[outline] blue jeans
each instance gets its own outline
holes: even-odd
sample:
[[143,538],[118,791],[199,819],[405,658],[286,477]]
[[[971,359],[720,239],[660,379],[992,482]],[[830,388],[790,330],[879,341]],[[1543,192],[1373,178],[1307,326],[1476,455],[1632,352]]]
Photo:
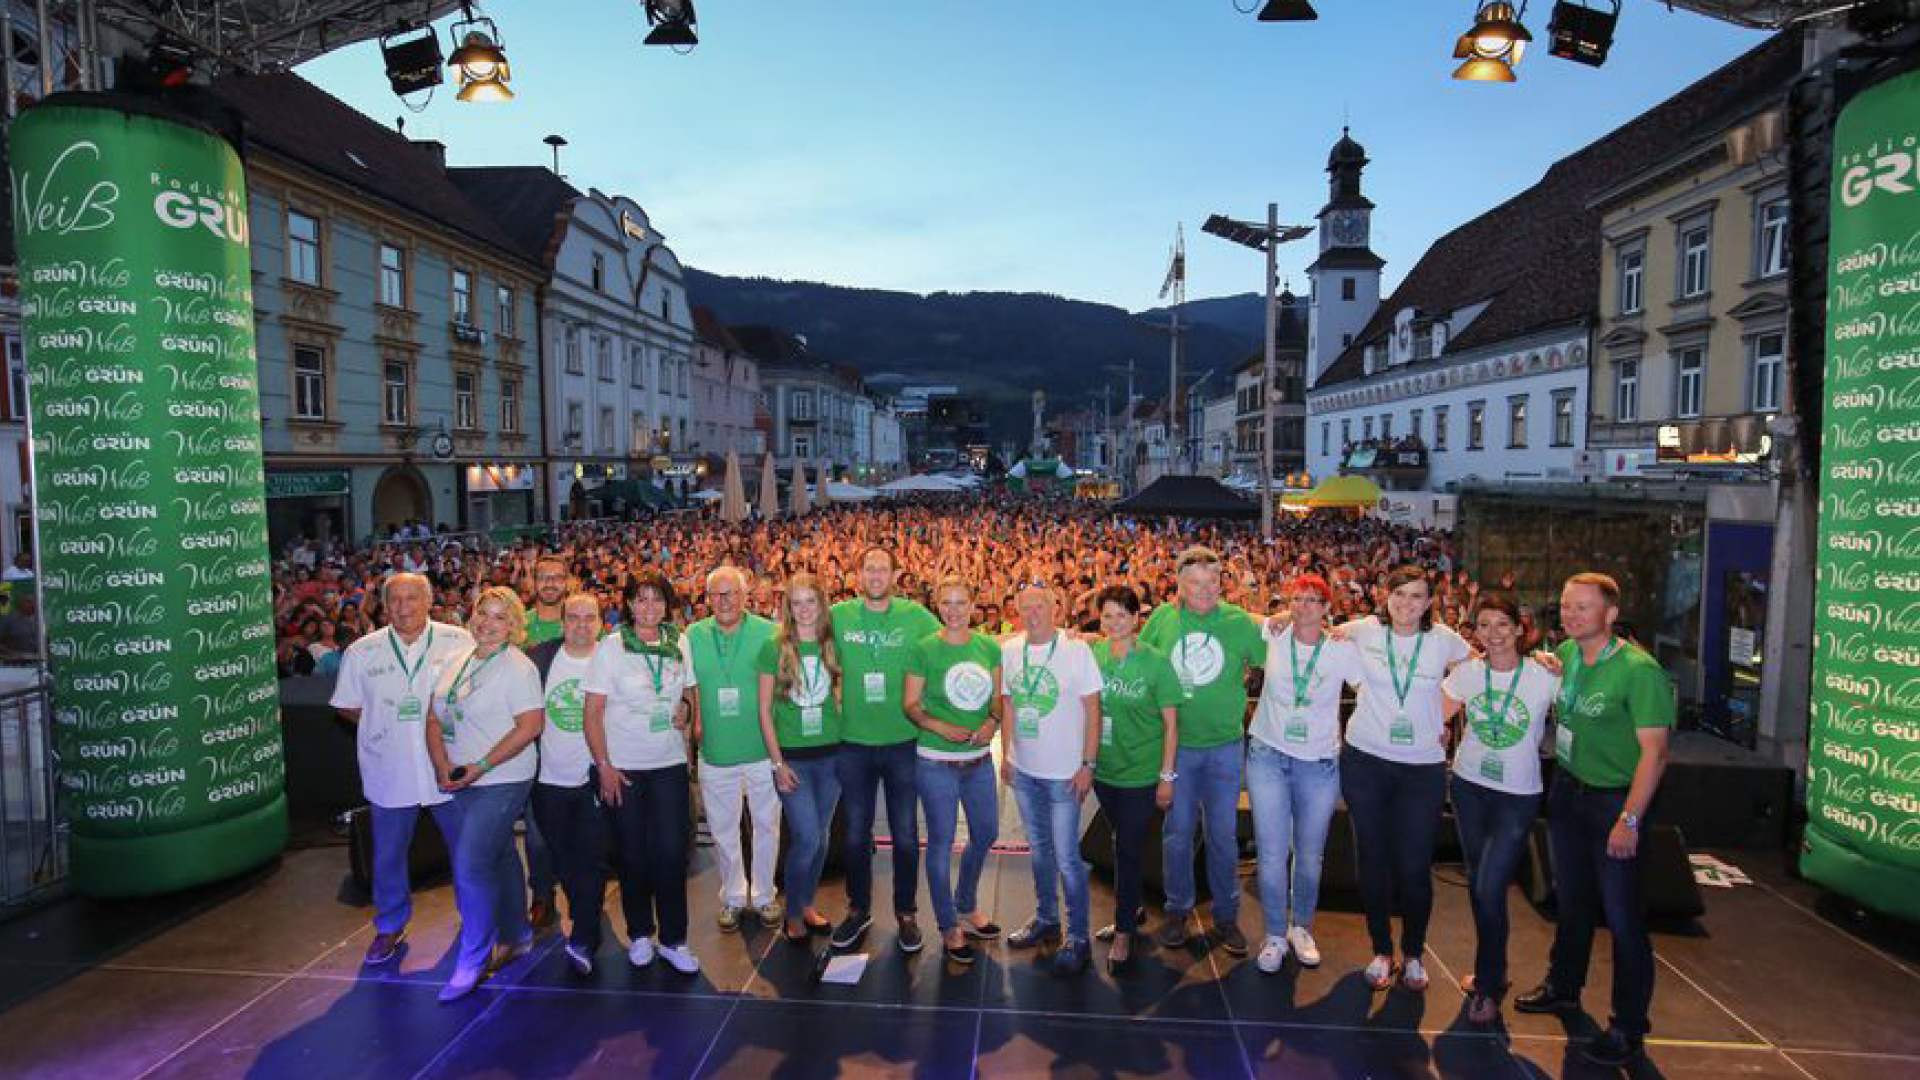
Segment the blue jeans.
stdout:
[[1606,853],[1607,837],[1625,805],[1626,790],[1602,791],[1581,786],[1563,771],[1555,777],[1546,805],[1557,903],[1557,923],[1547,980],[1561,994],[1578,995],[1585,983],[1596,921],[1603,916],[1611,932],[1613,973],[1611,1022],[1629,1036],[1644,1037],[1650,1029],[1649,1012],[1655,973],[1653,952],[1645,923],[1645,905],[1640,858],[1614,859]]
[[840,796],[840,785],[835,756],[804,758],[789,757],[786,762],[800,783],[794,792],[780,794],[787,834],[788,847],[784,865],[787,919],[794,921],[802,920],[806,908],[812,907],[825,861],[832,818]]
[[[373,837],[372,890],[375,911],[374,926],[376,933],[397,933],[407,925],[412,911],[409,852],[422,807],[416,806],[390,808],[374,805],[370,807]],[[449,802],[431,806],[430,811],[443,837],[451,837],[453,806]]]
[[1446,790],[1446,763],[1408,764],[1386,760],[1349,746],[1343,748],[1341,766],[1342,788],[1353,829],[1361,897],[1374,954],[1391,957],[1393,950],[1391,916],[1397,905],[1402,916],[1402,956],[1421,958],[1433,904],[1431,866]]
[[[596,788],[591,782],[570,788],[536,782],[529,800],[533,819],[539,823],[541,835],[552,838],[548,850],[555,874],[566,894],[570,924],[568,941],[591,955],[599,950],[610,837],[607,819],[600,806]],[[530,877],[534,859],[529,843]],[[532,886],[538,896],[538,884]]]
[[551,902],[560,883],[551,850],[540,828],[535,814],[530,809],[520,817],[525,825],[524,844],[529,892],[534,899]]
[[1213,922],[1220,926],[1236,921],[1239,901],[1237,875],[1238,848],[1237,817],[1245,748],[1240,740],[1205,748],[1178,747],[1176,762],[1177,778],[1163,831],[1163,872],[1166,908],[1171,918],[1190,912],[1195,904],[1193,850],[1195,831],[1204,822],[1207,848],[1207,876],[1213,904]]
[[1037,922],[1058,927],[1060,918],[1055,882],[1056,874],[1067,906],[1066,939],[1084,944],[1090,940],[1089,888],[1089,867],[1080,854],[1080,799],[1073,794],[1069,780],[1042,780],[1015,769],[1012,786],[1032,849],[1031,859],[1037,898]]
[[843,848],[849,908],[864,912],[872,911],[873,827],[877,789],[884,792],[892,846],[893,903],[896,914],[913,914],[917,909],[917,884],[919,852],[916,743],[910,741],[881,747],[842,742],[836,760],[845,811]]
[[1506,948],[1509,934],[1508,892],[1542,801],[1540,794],[1518,795],[1499,791],[1456,776],[1450,778],[1450,794],[1467,869],[1471,906],[1476,928],[1475,981],[1481,993],[1497,995],[1507,982]]
[[479,970],[487,967],[494,944],[524,942],[532,932],[526,921],[527,896],[524,867],[514,841],[514,825],[528,803],[532,780],[464,788],[454,794],[450,843],[456,904],[461,920],[457,970]]
[[1258,849],[1258,882],[1266,935],[1283,936],[1291,925],[1310,929],[1316,910],[1326,838],[1339,793],[1340,776],[1337,757],[1313,761],[1297,759],[1256,739],[1251,741],[1247,765],[1247,782]]
[[[688,919],[687,887],[692,825],[690,768],[685,763],[646,770],[621,770],[628,783],[619,806],[602,805],[617,853],[616,860],[624,920],[629,938],[656,937],[662,945],[679,946],[687,943]],[[598,766],[589,771],[589,784],[598,787]]]
[[[920,759],[917,765],[917,785],[926,820],[926,872],[937,928],[943,932],[958,925],[959,916],[976,913],[978,886],[987,857],[998,835],[997,784],[994,761],[989,753],[970,762],[957,763]],[[958,883],[951,881],[952,847],[955,838],[958,812],[964,807],[970,837],[961,859]]]

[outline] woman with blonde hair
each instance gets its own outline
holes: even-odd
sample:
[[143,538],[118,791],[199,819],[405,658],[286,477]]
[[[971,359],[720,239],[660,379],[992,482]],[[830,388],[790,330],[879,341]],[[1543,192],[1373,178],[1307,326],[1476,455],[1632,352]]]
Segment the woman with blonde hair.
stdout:
[[778,625],[773,637],[762,647],[755,662],[760,684],[760,725],[773,762],[775,782],[787,824],[788,849],[785,861],[786,902],[785,937],[790,942],[803,942],[832,925],[812,904],[824,863],[830,826],[840,792],[836,760],[841,733],[840,670],[826,594],[814,574],[799,571],[789,578],[778,606]]

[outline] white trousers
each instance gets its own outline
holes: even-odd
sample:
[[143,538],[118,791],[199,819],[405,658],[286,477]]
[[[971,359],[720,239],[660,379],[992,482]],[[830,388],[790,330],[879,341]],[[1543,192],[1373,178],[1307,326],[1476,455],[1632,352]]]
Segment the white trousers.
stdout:
[[[774,875],[778,850],[781,807],[770,761],[764,760],[735,766],[715,766],[703,761],[700,766],[700,786],[709,830],[717,852],[720,883],[719,898],[724,907],[763,906],[775,900]],[[751,895],[743,861],[740,824],[743,797],[752,823]]]

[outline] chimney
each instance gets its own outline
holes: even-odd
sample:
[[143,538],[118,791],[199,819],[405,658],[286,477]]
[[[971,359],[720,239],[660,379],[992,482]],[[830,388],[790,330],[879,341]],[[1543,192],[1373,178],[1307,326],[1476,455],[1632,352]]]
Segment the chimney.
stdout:
[[446,148],[445,144],[436,140],[411,140],[413,145],[427,155],[433,162],[437,168],[444,170],[446,166]]

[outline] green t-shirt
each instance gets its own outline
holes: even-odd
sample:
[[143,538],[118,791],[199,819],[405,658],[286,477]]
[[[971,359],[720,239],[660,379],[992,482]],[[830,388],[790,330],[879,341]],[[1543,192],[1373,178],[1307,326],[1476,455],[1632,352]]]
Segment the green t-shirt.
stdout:
[[[800,671],[784,695],[775,691],[772,707],[776,740],[782,748],[796,749],[837,745],[840,741],[842,726],[841,710],[832,690],[832,675],[822,662],[819,643],[802,641],[796,644],[800,660]],[[775,676],[777,689],[780,649],[777,636],[769,638],[760,650],[755,663],[756,675]]]
[[1671,728],[1676,721],[1672,681],[1659,663],[1640,647],[1622,642],[1592,668],[1583,665],[1578,643],[1568,640],[1556,650],[1563,664],[1561,693],[1555,709],[1558,726],[1555,733],[1556,758],[1577,780],[1594,787],[1629,787],[1641,756],[1637,728]]
[[842,672],[843,740],[860,745],[883,746],[915,741],[918,731],[903,712],[903,691],[907,654],[913,642],[939,630],[938,620],[922,605],[893,597],[886,612],[873,612],[859,599],[840,602],[830,610]]
[[773,623],[752,613],[744,615],[740,627],[732,634],[721,633],[712,618],[702,619],[689,627],[684,637],[686,656],[699,695],[701,728],[700,751],[702,760],[714,766],[730,766],[768,759],[768,754],[760,724],[756,659],[773,632]]
[[1103,676],[1101,737],[1094,779],[1120,787],[1136,787],[1157,784],[1161,768],[1165,725],[1161,709],[1182,704],[1181,686],[1167,657],[1158,650],[1136,644],[1121,661],[1114,660],[1109,642],[1101,641],[1091,649]]
[[[920,638],[909,650],[906,673],[925,679],[922,700],[925,711],[934,718],[975,731],[988,719],[995,691],[994,673],[1001,666],[1001,650],[993,640],[975,631],[965,645],[950,644],[937,633]],[[922,729],[918,733],[918,745],[931,750],[954,754],[976,752],[984,747],[946,740]]]
[[1170,660],[1182,691],[1179,719],[1179,745],[1196,749],[1223,745],[1242,738],[1248,697],[1245,680],[1248,668],[1264,664],[1266,647],[1257,622],[1242,608],[1223,602],[1205,616],[1183,609],[1177,601],[1156,607],[1140,635],[1140,642],[1164,653]]
[[561,620],[546,620],[537,616],[535,608],[530,606],[527,610],[526,629],[526,637],[523,648],[530,650],[534,646],[563,636],[563,628]]

